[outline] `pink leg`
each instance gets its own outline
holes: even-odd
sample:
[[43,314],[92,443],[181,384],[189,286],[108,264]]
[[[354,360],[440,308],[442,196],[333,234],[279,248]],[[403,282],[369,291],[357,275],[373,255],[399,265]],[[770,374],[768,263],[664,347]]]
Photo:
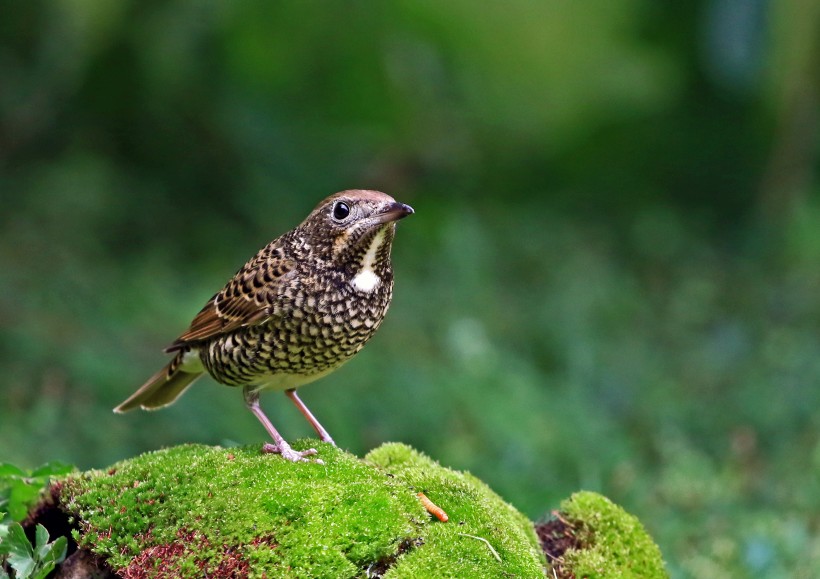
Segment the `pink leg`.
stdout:
[[263,452],[280,454],[286,459],[294,462],[308,460],[304,457],[317,454],[316,450],[312,448],[304,451],[299,451],[293,450],[290,446],[278,432],[264,413],[259,403],[259,394],[246,387],[243,392],[247,406],[262,424],[276,443],[263,445]]
[[317,420],[311,412],[301,400],[296,393],[296,389],[288,389],[285,393],[297,407],[316,431],[322,441],[336,446],[336,445],[333,439]]

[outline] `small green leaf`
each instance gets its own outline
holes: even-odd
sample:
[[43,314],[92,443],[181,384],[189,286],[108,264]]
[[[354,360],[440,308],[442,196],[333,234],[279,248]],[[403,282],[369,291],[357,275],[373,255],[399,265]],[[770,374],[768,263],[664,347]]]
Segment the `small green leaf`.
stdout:
[[33,555],[33,551],[30,543],[21,524],[15,522],[9,526],[8,533],[4,540],[4,544],[8,543],[9,547],[8,553],[13,553]]
[[9,463],[0,462],[0,477],[11,476],[20,477],[24,477],[28,474],[25,471],[14,465]]
[[18,521],[23,520],[32,506],[39,498],[51,478],[71,473],[75,470],[73,466],[59,461],[53,461],[39,467],[30,473],[10,463],[0,463],[0,511],[7,511],[11,518]]
[[32,503],[40,496],[41,487],[29,484],[22,480],[16,480],[11,482],[9,499],[7,507],[9,513],[13,519],[19,521],[25,518]]
[[32,575],[31,579],[43,579],[61,562],[65,559],[67,548],[67,538],[62,536],[45,546],[45,552],[38,556],[38,566],[35,574]]
[[56,564],[61,562],[65,559],[67,552],[68,541],[66,536],[60,536],[51,543],[52,547],[50,553],[50,557],[54,562]]
[[58,461],[51,461],[35,469],[31,474],[32,477],[48,477],[59,476],[71,473],[75,470],[75,466]]
[[[47,529],[39,523],[35,530],[36,549],[32,547],[20,523],[12,523],[8,528],[6,534],[0,538],[0,555],[8,554],[8,564],[14,569],[16,579],[44,579],[66,556],[68,543],[66,537],[59,537],[51,543],[48,542],[49,536]],[[4,579],[4,575],[0,575],[0,579]]]
[[20,523],[13,522],[6,530],[0,541],[0,554],[24,553],[33,554],[30,544]]
[[4,552],[8,554],[8,562],[15,571],[16,575],[19,579],[28,578],[36,567],[36,561],[34,560],[32,547],[22,527],[19,523],[14,523],[9,526],[8,533],[0,545],[0,552]]
[[8,530],[10,525],[14,523],[14,520],[9,516],[7,512],[0,510],[0,556],[3,552],[2,549],[2,545],[4,540],[8,534]]
[[47,529],[41,524],[37,524],[35,532],[35,543],[34,552],[40,559],[45,553],[45,551],[48,547],[48,543],[49,535]]

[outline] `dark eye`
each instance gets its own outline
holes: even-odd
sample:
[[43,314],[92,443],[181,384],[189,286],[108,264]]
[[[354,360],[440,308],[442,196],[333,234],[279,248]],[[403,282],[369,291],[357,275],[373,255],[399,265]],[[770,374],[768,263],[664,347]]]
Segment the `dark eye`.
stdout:
[[334,219],[341,221],[348,217],[350,213],[350,208],[348,204],[341,201],[335,203],[333,210],[333,215]]

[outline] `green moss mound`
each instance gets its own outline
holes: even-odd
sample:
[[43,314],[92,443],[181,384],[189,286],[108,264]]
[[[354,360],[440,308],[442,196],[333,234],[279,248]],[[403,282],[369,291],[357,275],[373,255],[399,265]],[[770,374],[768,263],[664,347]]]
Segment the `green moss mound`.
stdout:
[[390,578],[409,577],[542,577],[544,573],[544,558],[534,531],[531,521],[499,497],[482,482],[473,476],[442,467],[424,455],[402,444],[388,443],[370,452],[365,458],[390,473],[417,492],[422,492],[438,506],[444,509],[449,518],[447,523],[426,524],[423,545],[404,554],[396,566],[389,570],[385,576]]
[[[372,451],[363,460],[326,444],[317,445],[324,463],[292,463],[261,452],[260,446],[227,449],[195,445],[186,445],[146,454],[118,463],[109,469],[71,475],[54,483],[51,495],[60,511],[69,515],[79,551],[63,565],[86,564],[91,571],[115,572],[120,577],[382,577],[386,578],[491,577],[621,578],[667,578],[661,553],[637,519],[599,494],[581,491],[562,503],[556,518],[536,526],[472,475],[444,468],[430,458],[402,444],[388,443]],[[422,503],[419,492],[447,514],[446,523],[430,513],[436,509]],[[41,518],[56,510],[46,503],[38,507]],[[318,443],[313,440],[302,440],[293,445],[300,450]],[[51,532],[68,534],[66,525]]]
[[[660,550],[637,519],[601,495],[590,492],[579,492],[563,502],[558,519],[539,526],[539,535],[547,552],[553,551],[550,574],[560,579],[572,577],[584,577],[592,579],[631,578],[659,579],[668,577]],[[556,553],[546,542],[559,549]]]
[[[326,444],[317,447],[325,464],[287,462],[276,456],[261,454],[259,446],[228,449],[189,445],[148,453],[117,464],[106,471],[92,471],[67,478],[56,486],[60,506],[74,518],[78,529],[73,534],[80,548],[101,556],[118,574],[136,577],[279,577],[543,577],[544,561],[530,522],[474,477],[447,469],[405,446],[391,443],[371,452],[364,461]],[[430,516],[416,495],[423,492],[450,515],[445,524]],[[305,440],[293,445],[301,450],[317,442]]]

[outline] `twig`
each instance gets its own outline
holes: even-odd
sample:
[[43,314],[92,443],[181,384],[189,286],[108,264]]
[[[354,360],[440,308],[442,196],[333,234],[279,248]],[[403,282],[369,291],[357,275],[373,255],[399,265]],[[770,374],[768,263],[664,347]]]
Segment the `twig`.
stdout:
[[457,533],[458,535],[475,539],[484,542],[487,546],[493,555],[499,562],[503,562],[500,556],[487,539],[480,537],[464,533]]

